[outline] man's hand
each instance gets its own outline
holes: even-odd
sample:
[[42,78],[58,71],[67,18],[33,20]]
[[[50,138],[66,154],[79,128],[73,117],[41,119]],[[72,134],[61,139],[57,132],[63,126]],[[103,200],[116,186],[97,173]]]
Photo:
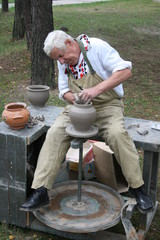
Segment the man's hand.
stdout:
[[64,99],[69,103],[73,104],[74,103],[76,99],[74,95],[71,91],[67,91],[69,92],[66,92],[63,96]]
[[127,69],[120,70],[114,73],[107,79],[103,81],[95,86],[94,87],[82,90],[82,91],[79,95],[83,103],[91,101],[94,98],[103,93],[108,91],[108,90],[112,89],[120,84],[130,78],[132,74],[130,69],[127,68]]
[[98,90],[98,89],[96,86],[94,87],[82,90],[81,93],[78,94],[78,95],[81,100],[81,102],[86,103],[86,102],[90,102],[93,98],[97,97],[100,93]]

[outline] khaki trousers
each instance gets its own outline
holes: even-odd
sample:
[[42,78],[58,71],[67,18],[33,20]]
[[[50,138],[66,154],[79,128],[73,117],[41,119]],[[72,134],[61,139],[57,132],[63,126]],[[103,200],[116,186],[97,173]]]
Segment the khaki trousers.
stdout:
[[[96,125],[99,129],[99,135],[113,151],[117,160],[122,168],[122,171],[130,187],[136,188],[140,186],[144,183],[142,177],[139,164],[139,157],[136,149],[134,144],[132,140],[129,136],[124,127],[123,108],[123,104],[122,100],[114,99],[109,102],[109,103],[102,107],[96,108],[97,114],[97,119],[94,125]],[[36,169],[32,186],[32,188],[36,189],[39,187],[43,186],[48,189],[52,188],[53,184],[61,165],[70,146],[70,142],[73,138],[66,134],[65,129],[68,124],[70,124],[68,113],[70,106],[67,106],[64,111],[64,112],[59,115],[54,124],[47,132],[46,139],[44,143],[40,152]],[[107,175],[107,168],[106,173]]]

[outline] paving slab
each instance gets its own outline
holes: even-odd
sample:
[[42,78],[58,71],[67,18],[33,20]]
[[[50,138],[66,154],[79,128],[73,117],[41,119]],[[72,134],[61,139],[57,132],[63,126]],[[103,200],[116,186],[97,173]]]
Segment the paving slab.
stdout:
[[[112,1],[110,0],[52,0],[52,5],[54,6],[58,5],[62,5],[77,4],[88,3],[95,2],[99,2]],[[13,3],[9,3],[9,8],[13,7],[16,5]],[[2,4],[0,4],[0,9],[2,8]]]
[[76,4],[88,3],[95,2],[99,2],[112,1],[110,0],[53,0],[52,2],[53,6],[60,5]]

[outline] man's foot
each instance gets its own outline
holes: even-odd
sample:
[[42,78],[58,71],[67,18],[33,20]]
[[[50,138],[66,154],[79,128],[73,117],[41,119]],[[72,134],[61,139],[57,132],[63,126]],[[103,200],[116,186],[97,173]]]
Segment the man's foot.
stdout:
[[20,208],[20,210],[25,211],[31,211],[38,210],[40,207],[45,206],[49,204],[49,198],[47,193],[47,189],[45,187],[41,187],[37,189],[36,189],[27,200]]
[[153,204],[150,198],[144,191],[144,190],[143,186],[142,186],[138,188],[134,188],[136,189],[130,187],[129,190],[129,191],[134,198],[136,199],[137,203],[137,207],[141,213],[146,213],[152,210],[153,206]]

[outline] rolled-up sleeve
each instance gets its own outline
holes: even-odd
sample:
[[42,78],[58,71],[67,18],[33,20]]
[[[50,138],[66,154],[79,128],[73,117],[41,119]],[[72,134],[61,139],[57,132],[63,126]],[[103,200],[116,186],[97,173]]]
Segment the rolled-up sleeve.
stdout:
[[112,72],[113,73],[119,70],[122,70],[127,68],[132,69],[132,63],[128,61],[126,61],[122,59],[122,61],[118,62],[115,66]]

